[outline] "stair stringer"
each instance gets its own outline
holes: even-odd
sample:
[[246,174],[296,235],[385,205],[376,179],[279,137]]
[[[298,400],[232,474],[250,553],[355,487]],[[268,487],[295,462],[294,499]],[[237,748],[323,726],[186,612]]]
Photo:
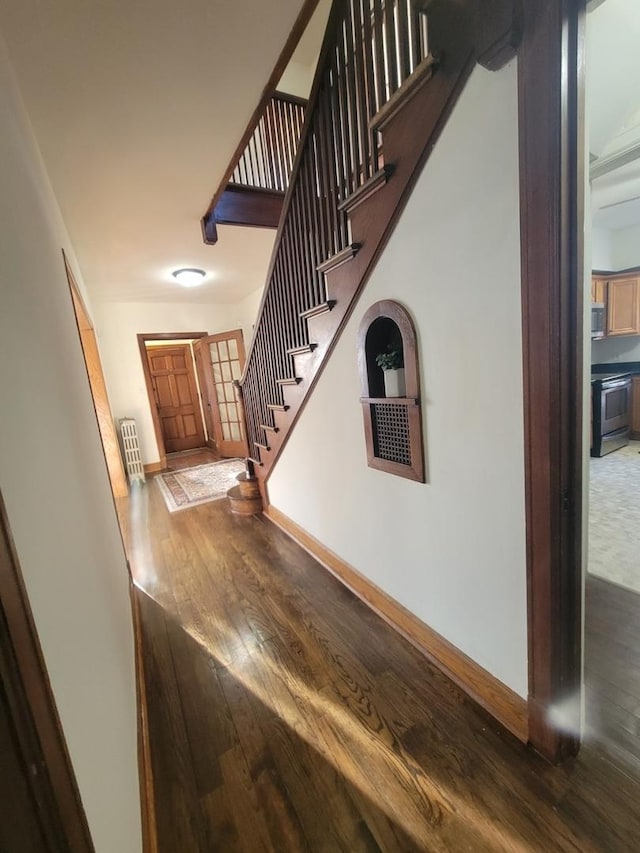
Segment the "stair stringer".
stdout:
[[[292,356],[294,375],[301,381],[281,388],[286,411],[273,411],[273,420],[279,432],[269,435],[269,449],[260,448],[260,464],[256,468],[266,505],[268,501],[267,481],[281,452],[352,312],[357,300],[389,238],[410,196],[414,186],[475,64],[476,52],[472,37],[473,29],[465,18],[470,9],[452,8],[451,28],[457,28],[458,39],[450,44],[435,73],[423,84],[397,93],[397,107],[380,128],[385,162],[390,172],[386,182],[350,212],[351,242],[359,247],[351,259],[326,273],[328,299],[335,303],[330,309],[307,320],[308,341],[316,346],[311,352]],[[416,128],[420,128],[420,139],[416,138]]]

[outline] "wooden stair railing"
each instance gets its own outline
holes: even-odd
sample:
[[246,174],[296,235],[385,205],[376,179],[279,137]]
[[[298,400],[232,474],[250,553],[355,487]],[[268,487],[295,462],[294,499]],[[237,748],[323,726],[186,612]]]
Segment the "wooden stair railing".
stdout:
[[217,224],[224,224],[278,228],[285,196],[299,144],[307,102],[303,99],[287,94],[276,92],[266,106],[234,167],[231,177],[220,197],[203,218],[203,232],[208,243],[217,242]]
[[425,0],[336,0],[331,12],[292,177],[287,194],[254,335],[241,382],[249,450],[263,488],[274,463],[339,334],[408,197],[420,171],[478,57],[486,67],[500,67],[516,53],[516,5],[506,0]]

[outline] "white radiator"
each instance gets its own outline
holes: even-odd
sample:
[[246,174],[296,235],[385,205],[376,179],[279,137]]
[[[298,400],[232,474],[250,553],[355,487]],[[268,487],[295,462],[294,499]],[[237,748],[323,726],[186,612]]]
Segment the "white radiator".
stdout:
[[141,458],[137,432],[136,423],[133,418],[121,418],[119,421],[122,452],[127,471],[129,482],[132,483],[137,480],[145,483],[145,476],[143,464]]

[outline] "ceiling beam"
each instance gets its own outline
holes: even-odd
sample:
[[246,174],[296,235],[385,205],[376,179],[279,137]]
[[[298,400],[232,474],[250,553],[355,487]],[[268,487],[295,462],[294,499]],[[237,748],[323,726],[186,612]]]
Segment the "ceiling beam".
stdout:
[[591,164],[590,169],[590,178],[593,180],[631,163],[640,158],[640,141],[628,147],[605,157],[600,157]]

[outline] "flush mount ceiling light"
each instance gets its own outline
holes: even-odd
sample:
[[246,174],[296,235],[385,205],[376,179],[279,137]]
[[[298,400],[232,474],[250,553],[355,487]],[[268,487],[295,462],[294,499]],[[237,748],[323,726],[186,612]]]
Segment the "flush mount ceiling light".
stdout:
[[200,285],[206,276],[206,272],[204,270],[193,268],[182,268],[172,272],[172,275],[181,286],[188,287],[192,287]]

